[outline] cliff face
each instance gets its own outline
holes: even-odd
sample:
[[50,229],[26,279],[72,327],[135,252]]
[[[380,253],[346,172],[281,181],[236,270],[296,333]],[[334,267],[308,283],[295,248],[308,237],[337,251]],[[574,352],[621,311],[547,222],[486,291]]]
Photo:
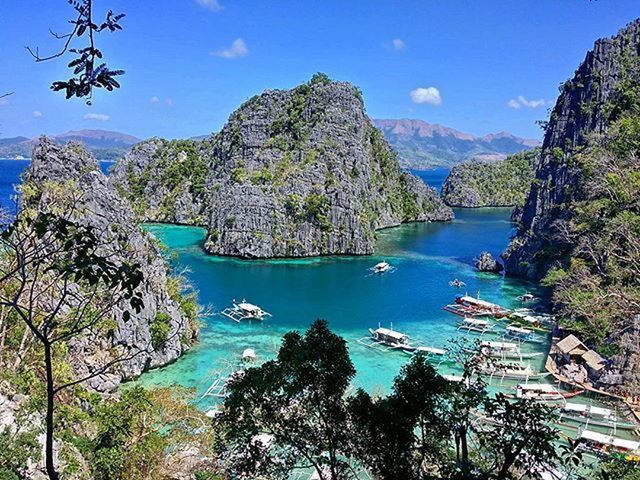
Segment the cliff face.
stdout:
[[215,158],[210,178],[211,206],[208,237],[204,248],[210,253],[248,257],[310,256],[328,254],[371,254],[375,245],[374,230],[410,221],[447,220],[452,218],[452,211],[441,202],[436,192],[414,177],[401,171],[393,151],[365,114],[362,97],[354,85],[317,78],[290,91],[268,91],[250,100],[231,115],[229,121],[215,139],[213,154]]
[[442,197],[446,204],[451,206],[472,208],[479,207],[510,207],[521,206],[529,192],[534,174],[534,169],[539,156],[539,148],[534,150],[513,155],[501,160],[491,162],[475,160],[455,166],[450,172],[442,188]]
[[582,176],[582,169],[571,157],[588,145],[589,141],[606,132],[608,128],[625,110],[629,99],[625,98],[626,87],[638,83],[637,61],[640,38],[640,23],[636,20],[614,37],[601,39],[595,42],[594,49],[588,53],[572,79],[565,83],[550,117],[543,142],[541,158],[535,173],[535,178],[522,211],[521,227],[504,255],[506,271],[510,274],[536,279],[542,278],[553,263],[548,251],[565,247],[552,234],[554,222],[567,219],[567,212],[563,211],[562,205],[569,201],[580,200],[581,194],[577,188]]
[[208,253],[249,258],[294,257],[336,254],[372,254],[375,244],[375,230],[413,221],[445,221],[453,218],[452,210],[442,202],[436,191],[400,169],[395,154],[365,114],[362,97],[358,89],[351,84],[331,81],[319,73],[308,83],[287,91],[273,90],[252,98],[231,115],[221,132],[202,142],[187,141],[171,142],[152,140],[138,145],[116,165],[113,174],[115,183],[145,220],[204,225],[209,228],[205,248]]
[[206,225],[206,182],[211,160],[209,141],[181,140],[169,141],[155,138],[135,145],[114,167],[111,175],[121,195],[130,200],[136,211],[144,221],[199,225]]
[[[117,371],[94,378],[88,383],[93,388],[102,391],[113,390],[122,380],[135,377],[150,368],[164,365],[178,358],[190,345],[191,340],[196,334],[194,319],[189,317],[183,307],[181,294],[170,289],[166,264],[154,243],[139,227],[128,201],[122,199],[100,170],[96,159],[79,144],[73,143],[61,146],[43,137],[34,150],[31,164],[25,175],[23,188],[39,192],[35,197],[36,204],[26,203],[31,207],[47,212],[60,189],[77,191],[77,199],[75,221],[93,227],[102,244],[109,245],[114,254],[113,261],[125,260],[140,264],[144,279],[140,287],[144,306],[140,312],[130,311],[132,317],[126,322],[120,309],[112,313],[116,326],[111,337],[91,338],[75,339],[69,346],[69,359],[76,372],[81,374],[109,357],[109,352],[116,348],[126,356],[144,350],[119,366]],[[153,324],[159,320],[167,324],[166,343],[155,347],[152,338]],[[123,239],[125,243],[121,245],[117,242]]]
[[636,20],[612,38],[598,40],[570,81],[564,85],[548,124],[540,162],[521,216],[521,226],[504,255],[507,273],[541,279],[553,289],[553,302],[563,329],[577,333],[580,338],[612,361],[597,381],[601,386],[619,388],[636,396],[640,389],[640,199],[640,20]]

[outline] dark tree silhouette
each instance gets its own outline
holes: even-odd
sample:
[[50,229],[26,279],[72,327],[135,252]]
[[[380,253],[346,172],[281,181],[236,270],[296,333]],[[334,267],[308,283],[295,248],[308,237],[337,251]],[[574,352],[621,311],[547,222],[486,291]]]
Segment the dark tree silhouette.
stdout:
[[[66,81],[54,81],[51,87],[54,91],[64,91],[67,99],[74,97],[86,98],[86,104],[91,105],[94,88],[104,88],[109,91],[121,86],[114,77],[124,74],[124,70],[110,70],[105,63],[101,62],[104,54],[96,47],[95,36],[104,31],[114,32],[122,29],[119,22],[125,15],[121,13],[115,15],[111,9],[106,14],[105,20],[101,23],[94,23],[93,0],[67,0],[77,14],[76,18],[68,21],[73,27],[69,33],[59,34],[50,30],[51,34],[58,40],[64,41],[61,49],[55,53],[48,55],[41,55],[38,48],[26,47],[29,53],[34,57],[36,62],[42,62],[61,57],[67,53],[71,53],[76,56],[68,65],[74,75]],[[73,44],[75,39],[82,39],[86,42],[83,47],[75,48]]]

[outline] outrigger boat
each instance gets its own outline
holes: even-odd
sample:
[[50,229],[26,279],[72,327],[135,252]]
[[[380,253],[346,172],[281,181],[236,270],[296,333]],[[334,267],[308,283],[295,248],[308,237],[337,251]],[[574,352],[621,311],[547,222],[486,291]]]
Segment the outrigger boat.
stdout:
[[502,379],[522,379],[527,380],[531,378],[535,379],[542,378],[549,374],[546,372],[537,372],[532,369],[530,365],[506,364],[494,364],[490,363],[480,368],[480,374],[486,376],[493,378],[496,377]]
[[417,348],[410,344],[409,336],[400,332],[396,331],[391,328],[378,327],[376,330],[369,329],[370,337],[364,337],[357,341],[367,347],[385,350],[399,349],[400,350],[413,351]]
[[463,286],[466,286],[466,284],[457,278],[449,282],[449,286],[451,286],[459,288]]
[[546,333],[551,330],[551,326],[547,323],[543,323],[539,317],[533,315],[517,312],[513,312],[508,318],[512,320],[514,325],[519,326],[541,332]]
[[233,299],[233,306],[225,309],[220,312],[223,315],[237,322],[244,320],[257,320],[261,321],[265,319],[265,317],[269,317],[273,316],[256,305],[247,302],[243,298],[242,302],[237,302]]
[[543,355],[543,352],[522,352],[520,347],[517,343],[505,342],[483,341],[479,344],[480,351],[483,355],[495,358],[510,359],[528,359]]
[[424,354],[428,356],[434,355],[439,356],[443,356],[447,353],[446,350],[433,347],[423,346],[418,346],[412,351],[405,350],[406,353],[415,354]]
[[255,364],[256,358],[256,352],[252,349],[247,347],[243,352],[239,361],[232,362],[228,362],[225,368],[219,370],[215,376],[213,381],[209,387],[202,396],[201,399],[207,397],[214,397],[219,400],[223,400],[228,396],[227,389],[229,382],[235,379],[241,378],[244,374],[246,369]]
[[410,337],[403,333],[396,331],[391,328],[385,328],[379,326],[376,330],[369,329],[370,336],[359,339],[358,342],[363,345],[368,347],[385,351],[394,350],[399,350],[411,355],[421,353],[429,356],[433,355],[442,356],[446,354],[445,350],[433,347],[425,346],[417,346],[411,343]]
[[589,405],[573,403],[566,403],[561,407],[561,411],[559,421],[568,420],[575,422],[582,423],[586,426],[593,425],[612,428],[614,431],[618,429],[625,430],[635,430],[638,426],[632,423],[621,421],[614,410],[606,408]]
[[375,273],[384,273],[390,270],[392,266],[388,263],[384,261],[377,263],[373,268],[372,266],[372,271]]
[[476,317],[487,316],[492,316],[499,318],[509,315],[511,311],[499,305],[466,295],[457,296],[454,304],[445,305],[444,310],[462,316]]
[[506,331],[508,335],[519,338],[523,340],[535,340],[535,334],[533,330],[526,328],[518,326],[518,325],[511,324],[506,327]]
[[466,330],[471,332],[484,333],[491,329],[492,327],[488,320],[472,318],[464,318],[464,320],[459,324],[458,329]]
[[571,398],[584,392],[582,390],[573,392],[562,392],[552,385],[544,383],[528,383],[526,384],[520,384],[515,387],[515,394],[507,394],[507,398],[524,399],[535,400],[547,402],[552,402],[559,401],[564,402],[567,398]]
[[578,438],[580,441],[581,447],[596,454],[610,455],[611,454],[627,454],[636,457],[640,454],[640,442],[638,441],[624,439],[585,429],[579,434]]

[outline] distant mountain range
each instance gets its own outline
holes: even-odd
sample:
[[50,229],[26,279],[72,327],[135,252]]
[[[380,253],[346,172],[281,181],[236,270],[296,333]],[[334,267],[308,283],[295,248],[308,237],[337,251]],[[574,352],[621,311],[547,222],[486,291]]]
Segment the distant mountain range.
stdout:
[[[505,132],[479,137],[437,124],[430,124],[421,120],[409,119],[373,119],[374,124],[381,129],[387,139],[398,154],[401,166],[406,168],[423,169],[438,167],[450,167],[473,158],[488,160],[504,159],[507,155],[534,148],[540,144],[537,140],[524,139]],[[86,129],[63,133],[52,137],[59,143],[65,143],[72,140],[82,142],[99,160],[106,161],[116,160],[128,152],[133,145],[141,141],[139,138],[123,133],[103,130],[90,130]],[[0,158],[30,158],[36,139],[20,136],[0,139]],[[197,140],[207,138],[211,135],[203,135],[190,138]]]
[[373,119],[374,124],[384,133],[386,138],[397,152],[402,166],[407,168],[426,169],[437,167],[450,167],[473,158],[488,160],[494,160],[503,159],[508,155],[533,148],[540,144],[538,140],[519,138],[507,132],[491,134],[480,137],[437,124],[430,124],[421,120],[409,119]]
[[[70,131],[59,135],[51,136],[55,141],[62,144],[72,140],[81,142],[95,155],[98,160],[106,161],[115,160],[130,150],[131,146],[141,141],[141,140],[133,136],[117,132],[102,130],[86,130]],[[0,158],[30,158],[32,151],[37,139],[31,139],[21,136],[16,137],[0,139]]]

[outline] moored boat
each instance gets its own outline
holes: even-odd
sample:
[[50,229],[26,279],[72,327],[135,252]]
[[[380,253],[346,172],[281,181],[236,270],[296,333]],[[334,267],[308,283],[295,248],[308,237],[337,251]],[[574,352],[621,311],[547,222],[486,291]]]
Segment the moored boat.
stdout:
[[572,403],[566,403],[560,409],[560,422],[567,420],[585,424],[613,428],[615,432],[616,429],[629,430],[634,430],[638,427],[635,424],[621,420],[617,415],[615,411],[610,409],[591,405]]
[[511,398],[536,400],[548,402],[562,401],[563,402],[568,398],[579,395],[583,391],[569,392],[562,392],[553,385],[545,383],[529,383],[525,384],[520,384],[515,387],[515,395],[508,394],[507,397]]
[[225,309],[220,312],[223,315],[237,322],[244,320],[257,320],[262,321],[267,317],[271,317],[272,315],[262,309],[258,306],[250,303],[243,299],[240,303],[233,300],[233,306]]
[[409,336],[403,333],[394,330],[391,328],[380,327],[374,330],[369,328],[371,343],[366,346],[383,346],[392,349],[398,349],[411,351],[415,350],[415,346],[411,345]]
[[525,380],[543,378],[549,374],[546,372],[535,372],[530,365],[508,364],[492,363],[488,363],[481,367],[479,372],[481,375],[488,376],[492,378]]
[[444,309],[452,313],[464,316],[470,316],[474,317],[481,316],[493,316],[497,318],[501,318],[511,313],[511,310],[505,308],[499,305],[467,295],[460,295],[455,298],[455,303],[445,306]]
[[595,453],[604,455],[619,454],[630,454],[634,456],[640,455],[640,441],[624,439],[586,429],[579,433],[578,439],[582,448]]
[[384,261],[378,263],[372,267],[372,271],[375,273],[384,273],[390,270],[392,266],[388,263]]
[[458,329],[466,330],[471,332],[484,333],[491,329],[493,327],[488,320],[472,318],[464,318],[462,322],[459,324]]
[[495,358],[510,359],[528,359],[543,355],[543,352],[522,352],[520,345],[510,342],[483,341],[479,345],[480,351],[483,355]]

